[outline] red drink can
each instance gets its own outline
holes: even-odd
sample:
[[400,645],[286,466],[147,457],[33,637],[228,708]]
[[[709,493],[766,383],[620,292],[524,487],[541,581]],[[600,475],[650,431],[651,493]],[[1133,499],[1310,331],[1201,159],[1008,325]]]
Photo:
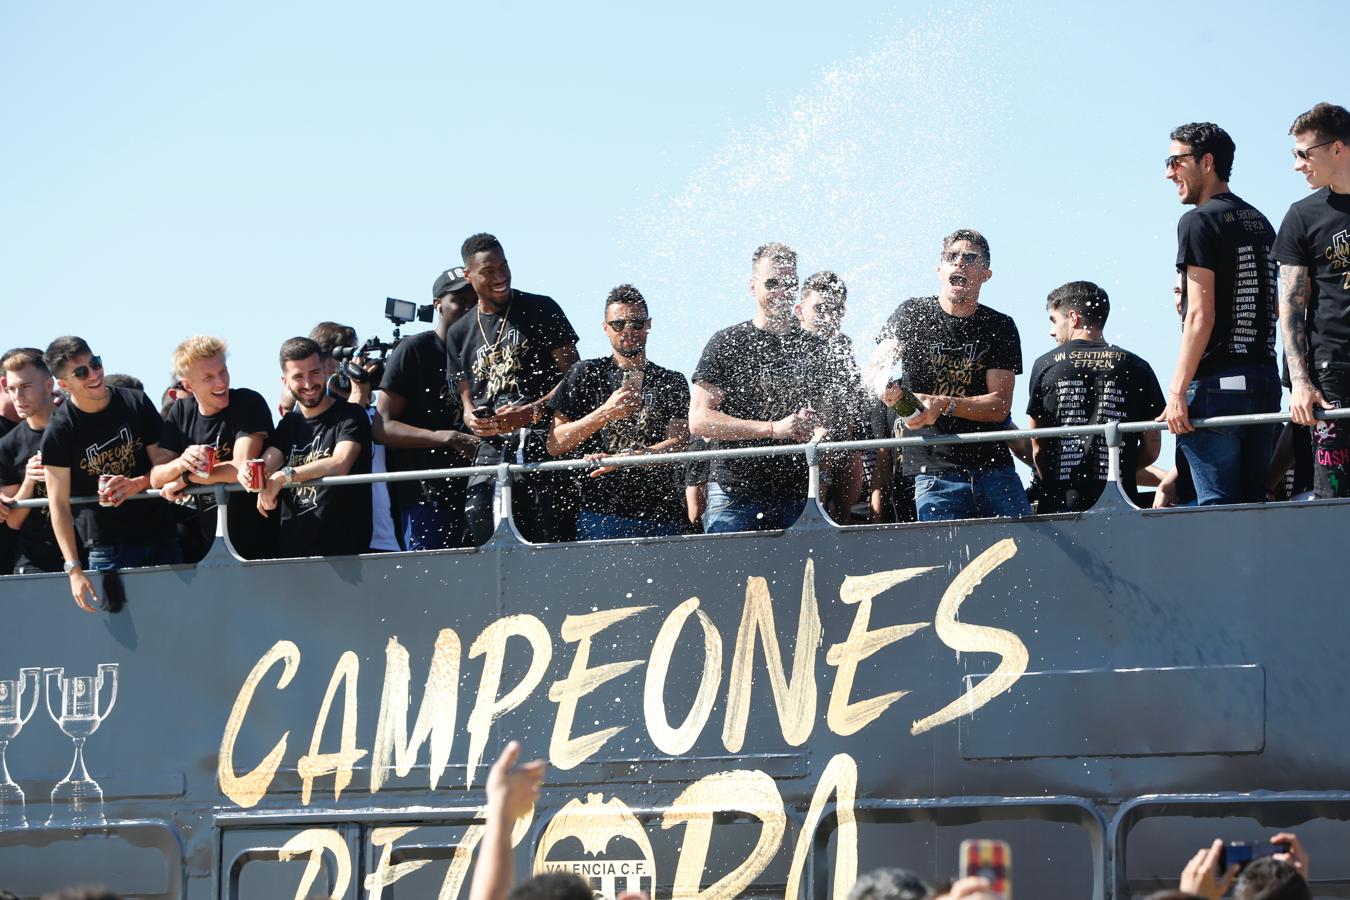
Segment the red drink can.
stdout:
[[100,506],[105,507],[111,507],[115,505],[111,500],[106,499],[108,485],[114,476],[107,473],[103,473],[99,475],[98,486],[98,501]]
[[248,490],[251,492],[261,492],[266,480],[264,459],[259,458],[247,460],[247,464],[249,477],[249,486]]
[[195,473],[198,477],[209,477],[211,474],[216,462],[216,447],[212,445],[203,445],[203,450],[205,451],[206,461]]

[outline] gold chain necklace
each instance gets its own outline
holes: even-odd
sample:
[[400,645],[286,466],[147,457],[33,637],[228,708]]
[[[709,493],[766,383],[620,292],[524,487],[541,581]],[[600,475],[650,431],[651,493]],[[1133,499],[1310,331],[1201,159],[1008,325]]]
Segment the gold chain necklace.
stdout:
[[501,321],[498,326],[496,340],[489,341],[482,322],[481,304],[476,309],[476,321],[489,356],[495,355],[498,348],[504,339],[507,322],[507,317],[514,299],[514,291],[502,315]]

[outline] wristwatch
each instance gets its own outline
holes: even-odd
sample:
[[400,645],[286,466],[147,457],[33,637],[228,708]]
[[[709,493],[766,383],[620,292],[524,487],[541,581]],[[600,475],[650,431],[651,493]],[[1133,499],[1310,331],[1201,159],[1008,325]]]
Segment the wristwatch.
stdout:
[[290,485],[294,479],[295,471],[294,467],[288,465],[281,468],[279,471],[283,477],[285,485]]
[[81,568],[81,563],[78,561],[73,561],[67,560],[63,562],[63,572],[68,575],[72,573],[76,569]]
[[957,401],[956,397],[950,397],[948,407],[943,411],[942,415],[950,417],[953,416],[957,407]]

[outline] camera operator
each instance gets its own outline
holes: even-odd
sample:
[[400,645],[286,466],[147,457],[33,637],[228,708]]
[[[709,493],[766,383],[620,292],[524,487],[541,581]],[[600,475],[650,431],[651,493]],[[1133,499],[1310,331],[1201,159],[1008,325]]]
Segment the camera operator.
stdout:
[[[437,315],[435,328],[399,340],[389,353],[372,423],[375,440],[386,446],[389,471],[405,471],[459,466],[474,459],[480,439],[464,430],[461,398],[447,385],[445,337],[451,325],[476,305],[476,296],[461,267],[452,267],[441,274],[432,285],[433,307]],[[405,550],[443,549],[462,546],[464,537],[465,479],[446,479],[418,482],[392,482],[390,486],[401,542]]]

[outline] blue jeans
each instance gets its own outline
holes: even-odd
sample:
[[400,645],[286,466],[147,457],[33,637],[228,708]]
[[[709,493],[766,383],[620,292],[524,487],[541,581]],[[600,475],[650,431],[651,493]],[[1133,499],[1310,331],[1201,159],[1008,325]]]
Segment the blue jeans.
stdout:
[[716,482],[708,482],[707,506],[702,519],[706,534],[785,529],[798,519],[805,507],[806,498],[785,502],[758,502],[745,497],[726,493]]
[[[1201,429],[1177,437],[1178,447],[1185,455],[1190,466],[1199,506],[1265,501],[1265,482],[1276,437],[1276,425],[1256,425],[1235,428]],[[1280,411],[1281,387],[1273,365],[1241,367],[1191,382],[1186,395],[1191,419]],[[1244,386],[1221,386],[1221,380],[1241,378]]]
[[181,547],[175,541],[156,544],[106,544],[94,545],[89,548],[88,571],[104,572],[139,567],[176,564],[182,562]]
[[652,537],[678,535],[682,532],[682,523],[674,521],[664,521],[624,517],[582,509],[579,513],[577,523],[577,540],[600,540],[614,538]]
[[1021,480],[1011,466],[997,468],[948,470],[937,473],[915,475],[915,503],[918,520],[922,522],[942,521],[975,518],[1030,516],[1031,509]]
[[429,502],[398,508],[399,537],[405,550],[425,550],[455,548],[464,546],[465,514],[462,507],[451,507]]

